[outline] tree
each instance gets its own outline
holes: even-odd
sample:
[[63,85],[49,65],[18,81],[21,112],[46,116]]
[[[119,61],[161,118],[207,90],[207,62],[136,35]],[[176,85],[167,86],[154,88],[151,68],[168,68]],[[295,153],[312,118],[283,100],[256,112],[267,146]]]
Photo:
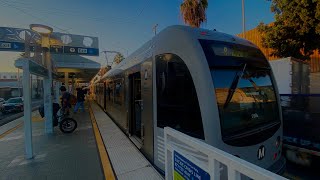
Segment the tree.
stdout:
[[121,53],[117,53],[114,58],[114,61],[112,61],[116,64],[119,64],[124,58],[124,57]]
[[259,31],[263,34],[262,44],[265,47],[274,49],[270,55],[280,57],[294,57],[303,60],[309,60],[311,55],[313,54],[314,50],[319,50],[320,46],[320,0],[272,0],[271,10],[275,15],[275,22],[269,25],[262,23],[258,26]]
[[207,20],[206,16],[206,12],[205,12],[208,6],[208,0],[184,0],[180,7],[181,14],[186,25],[187,24],[191,26],[191,27],[195,27],[199,28],[201,24]]

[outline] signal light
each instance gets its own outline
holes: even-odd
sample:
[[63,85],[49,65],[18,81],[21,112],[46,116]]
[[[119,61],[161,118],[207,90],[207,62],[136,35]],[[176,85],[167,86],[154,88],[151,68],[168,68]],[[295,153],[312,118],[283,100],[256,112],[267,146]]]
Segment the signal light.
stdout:
[[273,161],[274,160],[276,159],[278,154],[276,152],[273,157]]

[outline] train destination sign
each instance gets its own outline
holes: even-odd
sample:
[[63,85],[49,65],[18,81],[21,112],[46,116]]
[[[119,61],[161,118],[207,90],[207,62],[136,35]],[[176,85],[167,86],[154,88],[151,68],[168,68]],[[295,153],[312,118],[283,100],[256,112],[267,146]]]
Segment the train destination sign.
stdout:
[[211,47],[215,55],[220,56],[238,57],[251,58],[260,58],[264,59],[264,55],[257,49],[256,48],[239,45],[235,45],[227,43],[223,44],[217,43],[216,44],[212,44]]
[[173,164],[174,170],[173,174],[174,180],[210,180],[210,175],[205,171],[198,166],[193,163],[178,152],[174,151],[173,154]]
[[[51,46],[50,51],[51,53],[66,54],[75,54],[91,56],[99,56],[99,49],[98,38],[96,37],[87,36],[71,34],[61,33],[57,32],[53,32],[50,36],[51,40],[50,39]],[[39,34],[35,32],[28,29],[15,28],[5,27],[0,27],[0,51],[12,51],[25,52],[25,41],[26,37],[30,36],[30,43],[32,44],[40,42],[41,38]],[[34,48],[31,45],[29,50],[33,51]]]

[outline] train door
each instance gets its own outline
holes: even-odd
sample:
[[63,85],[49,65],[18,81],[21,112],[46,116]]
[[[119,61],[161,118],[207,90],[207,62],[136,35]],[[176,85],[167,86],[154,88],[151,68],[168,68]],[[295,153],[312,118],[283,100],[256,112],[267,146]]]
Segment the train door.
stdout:
[[155,56],[155,65],[156,65],[154,77],[154,99],[156,100],[154,106],[154,131],[154,164],[164,170],[165,166],[165,155],[164,132],[164,127],[170,127],[193,137],[204,140],[204,134],[200,109],[196,91],[190,71],[183,60],[178,56],[174,54],[163,54]]
[[140,148],[141,148],[142,144],[142,138],[143,138],[141,128],[142,123],[141,122],[141,115],[142,107],[143,103],[141,97],[141,82],[140,71],[129,76],[130,86],[130,113],[130,123],[129,132],[132,138],[131,138],[136,145]]
[[152,77],[153,79],[152,72],[152,58],[148,58],[141,66],[141,85],[142,91],[141,89],[142,105],[142,115],[141,113],[142,121],[142,136],[143,136],[142,140],[143,144],[141,150],[148,159],[152,162],[153,162],[153,130],[153,89],[152,84],[153,86]]

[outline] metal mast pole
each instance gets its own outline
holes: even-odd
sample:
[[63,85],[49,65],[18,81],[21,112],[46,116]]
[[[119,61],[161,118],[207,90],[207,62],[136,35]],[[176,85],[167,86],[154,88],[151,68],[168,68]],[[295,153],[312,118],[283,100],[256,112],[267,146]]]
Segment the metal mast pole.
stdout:
[[157,32],[157,28],[158,24],[155,24],[153,28],[154,33],[156,36]]
[[243,33],[243,38],[245,38],[245,7],[244,0],[242,0],[242,19]]

